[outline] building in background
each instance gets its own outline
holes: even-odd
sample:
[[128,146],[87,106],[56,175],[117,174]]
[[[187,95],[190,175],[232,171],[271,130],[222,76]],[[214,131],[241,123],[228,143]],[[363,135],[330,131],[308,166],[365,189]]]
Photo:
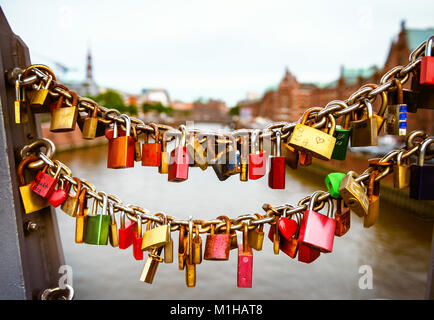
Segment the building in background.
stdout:
[[[329,83],[322,84],[314,83],[299,83],[286,67],[282,81],[277,85],[266,89],[262,97],[247,98],[239,102],[241,120],[248,121],[257,117],[269,118],[274,121],[297,121],[307,107],[316,106],[324,106],[329,102],[336,99],[345,100],[365,83],[379,83],[382,75],[396,65],[407,65],[410,52],[420,44],[434,34],[434,28],[420,29],[406,29],[405,22],[402,22],[400,32],[392,42],[384,66],[380,69],[375,66],[365,69],[351,69],[341,66],[340,75],[338,79]],[[434,133],[433,114],[430,110],[419,109],[417,113],[408,113],[408,131],[420,128],[432,134]],[[381,101],[377,101],[373,108],[377,110]],[[404,88],[410,88],[410,81],[406,82]]]
[[79,95],[84,96],[95,96],[99,94],[103,89],[98,86],[94,78],[93,73],[93,65],[92,56],[89,48],[87,56],[86,69],[86,77],[84,81],[80,82],[75,81],[65,82],[65,85],[71,90],[76,91]]

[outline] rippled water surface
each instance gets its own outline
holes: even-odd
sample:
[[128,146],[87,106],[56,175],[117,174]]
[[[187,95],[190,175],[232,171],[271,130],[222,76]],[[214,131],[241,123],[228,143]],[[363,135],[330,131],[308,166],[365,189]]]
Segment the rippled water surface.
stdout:
[[[184,271],[178,270],[176,251],[177,247],[178,232],[173,232],[175,255],[174,264],[160,264],[152,286],[138,280],[145,261],[137,261],[133,258],[131,248],[123,250],[109,246],[95,246],[74,243],[75,220],[57,208],[57,214],[66,263],[73,268],[73,284],[77,299],[424,299],[433,226],[431,222],[419,220],[389,203],[382,202],[380,219],[374,227],[364,230],[362,220],[353,214],[350,231],[341,238],[335,238],[334,249],[331,254],[322,254],[313,264],[304,264],[290,258],[284,254],[274,255],[271,242],[266,236],[262,252],[254,251],[253,288],[247,289],[237,288],[237,250],[231,250],[229,262],[203,261],[197,268],[197,284],[195,288],[186,288]],[[157,168],[143,167],[137,163],[134,169],[114,170],[106,168],[107,148],[103,146],[95,148],[59,154],[58,158],[72,169],[74,175],[92,182],[98,189],[117,196],[126,204],[137,204],[154,212],[163,211],[170,215],[185,219],[190,215],[196,218],[211,219],[223,214],[233,217],[243,214],[256,212],[263,213],[261,207],[263,203],[279,204],[290,203],[294,204],[311,192],[326,187],[306,180],[287,169],[285,190],[273,190],[268,187],[266,177],[256,181],[240,182],[238,176],[234,176],[220,183],[211,167],[204,171],[199,168],[190,168],[189,179],[181,183],[168,183],[166,175],[160,175]],[[364,275],[359,273],[359,268],[365,265],[371,266],[373,274],[373,289],[359,289],[359,280]],[[268,233],[268,225],[264,232]]]

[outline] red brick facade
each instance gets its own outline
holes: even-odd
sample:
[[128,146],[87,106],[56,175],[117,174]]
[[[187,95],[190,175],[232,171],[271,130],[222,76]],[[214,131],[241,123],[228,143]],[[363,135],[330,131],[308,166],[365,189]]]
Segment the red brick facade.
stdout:
[[[290,122],[298,120],[302,114],[308,107],[317,106],[324,106],[329,102],[336,99],[343,100],[347,99],[350,95],[359,89],[363,84],[370,83],[378,84],[383,74],[395,66],[407,64],[410,51],[414,49],[415,43],[422,42],[430,35],[434,35],[434,29],[418,30],[406,30],[403,22],[402,28],[395,41],[392,42],[387,59],[383,68],[380,70],[374,66],[366,70],[348,70],[342,67],[340,78],[330,84],[323,86],[299,83],[295,77],[287,70],[277,89],[268,90],[260,99],[239,101],[240,109],[250,109],[247,113],[254,117],[263,117],[268,118],[274,121],[286,121]],[[408,113],[409,120],[408,127],[409,131],[419,128],[424,130],[432,134],[434,132],[433,127],[433,114],[432,110],[418,109],[418,113]],[[381,101],[377,101],[374,105],[374,110],[378,110]],[[404,86],[404,88],[410,88],[410,79]]]

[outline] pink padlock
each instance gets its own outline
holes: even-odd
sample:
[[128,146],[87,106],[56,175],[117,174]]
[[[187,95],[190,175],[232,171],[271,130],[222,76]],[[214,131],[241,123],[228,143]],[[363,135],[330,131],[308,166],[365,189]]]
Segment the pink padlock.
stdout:
[[328,215],[326,216],[315,211],[314,210],[314,205],[319,196],[325,193],[322,191],[318,191],[313,193],[310,199],[308,210],[303,213],[303,219],[300,228],[299,239],[299,243],[303,245],[313,247],[325,253],[328,253],[332,251],[335,232],[335,219],[332,217],[333,213],[333,203],[330,196],[328,200]]
[[184,181],[188,179],[189,161],[189,157],[186,146],[186,130],[184,125],[180,125],[180,129],[182,133],[181,142],[177,138],[175,149],[171,152],[170,157],[168,176],[168,181],[173,182],[180,182]]
[[237,284],[238,287],[248,288],[252,288],[252,282],[253,260],[253,253],[251,248],[248,243],[248,227],[247,223],[244,223],[243,236],[243,243],[238,245],[238,249]]

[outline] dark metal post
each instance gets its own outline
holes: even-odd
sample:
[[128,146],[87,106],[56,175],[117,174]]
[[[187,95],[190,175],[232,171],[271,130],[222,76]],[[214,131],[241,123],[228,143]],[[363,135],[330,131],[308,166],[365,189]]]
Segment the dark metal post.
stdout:
[[[19,153],[20,148],[40,136],[41,132],[39,120],[30,115],[28,123],[16,124],[14,118],[14,104],[15,94],[14,87],[8,81],[7,75],[16,67],[24,68],[30,64],[30,60],[28,48],[20,38],[13,33],[2,10],[0,9],[0,122],[0,261],[0,299],[37,299],[43,290],[58,286],[59,272],[59,267],[64,264],[64,260],[55,212],[51,207],[32,214],[25,214],[19,193],[16,171],[16,166],[20,160]],[[33,232],[24,232],[25,227],[29,228]]]

